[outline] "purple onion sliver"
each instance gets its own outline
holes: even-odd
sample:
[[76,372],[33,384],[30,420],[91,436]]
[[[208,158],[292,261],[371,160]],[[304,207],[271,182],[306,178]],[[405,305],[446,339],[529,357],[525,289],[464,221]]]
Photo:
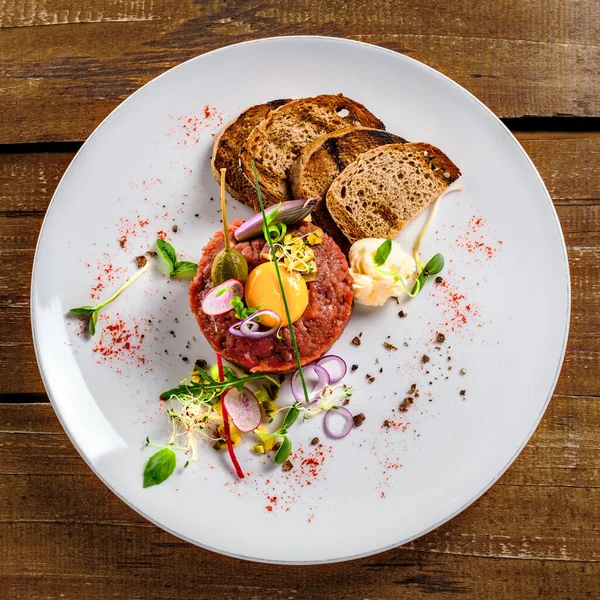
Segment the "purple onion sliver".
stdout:
[[[330,383],[329,374],[325,368],[313,363],[303,367],[303,373],[312,370],[317,376],[317,380],[312,389],[307,389],[309,404],[317,400],[324,387]],[[291,389],[295,399],[304,406],[307,406],[305,399],[304,393],[300,379],[300,373],[298,369],[291,378]]]
[[242,322],[240,321],[230,326],[228,330],[230,334],[236,337],[246,337],[245,334],[240,331],[240,326]]
[[[343,379],[347,372],[347,364],[340,356],[336,355],[325,355],[318,360],[315,364],[324,367],[328,371],[330,378],[330,383],[336,383]],[[340,369],[340,373],[337,377],[328,369],[326,365],[329,362],[336,362]]]
[[[244,337],[254,339],[264,338],[274,334],[278,329],[280,322],[279,316],[273,311],[265,309],[254,313],[245,319],[234,324],[229,329],[229,333],[236,337]],[[278,320],[278,324],[275,326],[265,331],[260,331],[260,325],[255,319],[263,315],[268,315]]]
[[[354,418],[352,414],[349,410],[342,406],[339,406],[334,409],[331,409],[326,412],[323,422],[325,431],[328,436],[334,439],[342,439],[348,435],[354,426]],[[345,418],[346,424],[340,433],[335,433],[330,429],[329,423],[332,413],[339,413]]]
[[[273,335],[279,327],[281,321],[279,315],[273,311],[267,309],[263,309],[254,313],[242,321],[240,325],[240,329],[243,333],[245,337],[256,339],[267,337]],[[254,319],[263,315],[267,315],[277,320],[277,324],[266,331],[259,331],[258,323]]]
[[[268,208],[265,211],[265,216],[268,216],[275,211],[277,211],[276,217],[272,220],[272,224],[283,223],[287,225],[291,225],[305,218],[309,215],[321,199],[317,196],[306,200],[296,200],[286,201]],[[244,241],[262,234],[263,220],[262,215],[259,213],[239,226],[234,233],[235,238],[239,241]]]

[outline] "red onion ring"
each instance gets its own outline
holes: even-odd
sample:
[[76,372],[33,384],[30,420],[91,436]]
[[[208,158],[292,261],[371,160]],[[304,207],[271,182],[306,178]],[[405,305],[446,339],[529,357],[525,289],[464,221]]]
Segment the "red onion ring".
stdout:
[[[240,330],[241,324],[242,326],[243,321],[239,321],[233,325],[229,328],[229,333],[236,337],[246,337],[246,334]],[[256,321],[252,321],[246,325],[247,329],[251,331],[255,331],[259,330],[259,325]]]
[[[237,337],[245,337],[253,339],[257,339],[267,337],[274,334],[280,326],[281,320],[278,314],[273,311],[267,309],[263,309],[256,312],[245,319],[234,324],[229,329],[229,333]],[[277,324],[273,327],[265,331],[259,331],[259,324],[254,320],[262,315],[267,315],[277,320]]]
[[[330,383],[330,378],[329,374],[325,368],[312,362],[302,368],[304,374],[306,375],[307,371],[313,370],[317,377],[317,379],[312,390],[307,388],[309,403],[310,404],[317,400],[323,388]],[[295,399],[303,406],[307,406],[301,382],[299,380],[300,372],[298,369],[291,378],[291,389]]]
[[[343,379],[347,372],[347,364],[340,356],[336,355],[325,355],[314,363],[324,368],[328,371],[330,379],[330,383],[336,383]],[[340,374],[335,377],[332,375],[330,370],[326,368],[326,363],[332,361],[337,363],[340,368]]]
[[[352,414],[349,410],[342,406],[339,406],[326,412],[323,422],[325,432],[330,437],[334,439],[342,439],[348,435],[354,426],[354,418]],[[332,413],[340,413],[346,420],[346,424],[340,433],[334,433],[329,426],[329,421]]]

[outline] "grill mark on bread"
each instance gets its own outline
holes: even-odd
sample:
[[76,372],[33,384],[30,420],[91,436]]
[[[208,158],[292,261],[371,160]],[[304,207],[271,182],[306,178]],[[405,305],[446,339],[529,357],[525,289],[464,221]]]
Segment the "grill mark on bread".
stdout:
[[336,166],[340,172],[343,171],[346,165],[340,158],[338,143],[336,138],[328,138],[324,143],[322,147],[332,159],[335,162]]
[[330,186],[326,196],[326,204],[329,212],[345,236],[352,242],[364,237],[393,237],[424,208],[438,197],[440,193],[460,176],[460,170],[441,150],[429,144],[419,143],[393,144],[377,147],[362,154],[341,173]]
[[[248,179],[253,180],[251,164],[253,158],[257,166],[259,180],[267,205],[290,199],[292,195],[288,181],[292,164],[304,146],[320,136],[335,130],[347,128],[354,123],[376,128],[384,128],[383,123],[362,105],[341,95],[325,95],[293,101],[271,112],[250,134],[244,144],[240,156],[243,172]],[[343,108],[349,113],[343,117],[337,113]]]
[[272,111],[290,101],[286,99],[276,99],[263,104],[250,107],[243,112],[226,126],[215,141],[211,163],[211,169],[216,180],[220,182],[220,168],[227,168],[225,181],[226,189],[233,198],[251,207],[256,211],[258,210],[255,188],[246,178],[241,168],[239,156],[243,143],[254,128],[260,122]]
[[[362,127],[350,127],[326,134],[310,142],[301,150],[290,171],[290,179],[293,198],[304,198],[318,196],[325,197],[331,184],[340,173],[362,153],[380,145],[406,142],[405,139],[384,130]],[[317,206],[313,214],[313,221],[330,234],[346,253],[349,249],[350,244],[327,210],[325,200]]]

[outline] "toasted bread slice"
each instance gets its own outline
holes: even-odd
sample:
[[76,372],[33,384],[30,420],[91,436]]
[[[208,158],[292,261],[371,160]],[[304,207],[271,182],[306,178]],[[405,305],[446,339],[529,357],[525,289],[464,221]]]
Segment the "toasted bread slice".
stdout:
[[[341,172],[361,154],[373,148],[389,144],[406,143],[405,139],[383,130],[360,127],[356,127],[335,131],[320,137],[304,146],[290,169],[290,181],[293,198],[307,198],[318,196],[324,199],[331,184]],[[323,228],[343,248],[348,246],[348,242],[329,213],[325,202],[320,202],[313,213],[314,222]]]
[[460,176],[460,169],[440,150],[428,143],[412,143],[387,145],[372,149],[361,155],[342,172],[331,185],[326,196],[327,209],[344,235],[352,242],[362,238],[382,238],[393,237],[418,214],[438,197],[440,193]]
[[225,181],[226,189],[232,197],[258,211],[255,186],[245,177],[240,166],[239,155],[243,144],[254,128],[275,109],[290,101],[285,99],[278,99],[263,104],[252,106],[243,112],[226,126],[215,141],[211,162],[211,166],[214,177],[220,183],[220,168],[227,168]]
[[253,182],[252,159],[255,163],[259,180],[265,200],[268,205],[287,200],[292,198],[288,182],[288,175],[292,164],[302,148],[309,142],[322,135],[335,130],[359,125],[376,128],[384,129],[383,123],[372,114],[362,105],[341,95],[324,95],[292,101],[272,112],[252,131],[242,148],[240,159],[243,171],[249,180]]

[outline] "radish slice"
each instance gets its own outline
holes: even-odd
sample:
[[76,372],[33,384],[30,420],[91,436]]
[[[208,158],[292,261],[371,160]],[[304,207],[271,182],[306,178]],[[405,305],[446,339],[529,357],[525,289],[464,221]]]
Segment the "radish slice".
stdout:
[[[352,429],[354,424],[353,415],[347,409],[342,406],[337,406],[337,407],[326,412],[323,423],[324,423],[324,430],[328,436],[334,439],[341,439],[347,436]],[[337,418],[343,419],[342,427],[332,427],[332,419],[337,420]]]
[[202,302],[202,310],[206,315],[213,316],[224,314],[234,309],[230,303],[231,299],[235,297],[243,297],[244,290],[243,285],[238,279],[230,279],[212,289],[204,298]]
[[254,394],[245,387],[241,393],[235,388],[230,388],[224,395],[222,401],[230,418],[237,429],[244,433],[252,431],[258,427],[261,421],[262,416],[260,406],[258,401]]

